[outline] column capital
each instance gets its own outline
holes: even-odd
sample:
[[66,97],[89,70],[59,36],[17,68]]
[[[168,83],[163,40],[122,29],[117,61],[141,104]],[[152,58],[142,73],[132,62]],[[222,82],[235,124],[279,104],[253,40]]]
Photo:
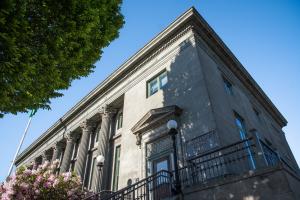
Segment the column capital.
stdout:
[[91,132],[92,129],[96,127],[96,124],[91,122],[86,119],[87,120],[82,121],[79,126],[82,130],[88,130],[88,132]]
[[117,109],[113,108],[113,107],[106,104],[103,106],[98,108],[98,112],[103,116],[111,116],[117,112]]
[[61,141],[57,141],[52,145],[52,149],[55,150],[62,149],[63,147],[63,143],[62,145]]
[[76,134],[75,134],[72,132],[68,132],[65,137],[66,141],[69,142],[75,142],[76,138],[77,138]]

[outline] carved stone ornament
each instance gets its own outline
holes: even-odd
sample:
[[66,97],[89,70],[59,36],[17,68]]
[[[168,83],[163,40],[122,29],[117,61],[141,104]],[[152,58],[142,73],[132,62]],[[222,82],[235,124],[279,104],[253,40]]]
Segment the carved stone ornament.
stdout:
[[54,151],[57,150],[64,148],[63,147],[62,143],[60,142],[62,141],[59,141],[55,142],[53,146],[52,147],[52,148]]
[[100,108],[98,108],[98,112],[103,116],[101,117],[105,116],[109,116],[110,117],[114,115],[117,111],[117,109],[113,108],[113,107],[106,104]]
[[69,142],[74,142],[76,138],[76,135],[72,132],[68,132],[65,137],[68,143]]
[[136,137],[136,145],[141,145],[142,134],[141,136],[141,134],[137,134]]
[[81,122],[79,126],[79,127],[83,129],[87,129],[89,125],[87,120],[85,120]]

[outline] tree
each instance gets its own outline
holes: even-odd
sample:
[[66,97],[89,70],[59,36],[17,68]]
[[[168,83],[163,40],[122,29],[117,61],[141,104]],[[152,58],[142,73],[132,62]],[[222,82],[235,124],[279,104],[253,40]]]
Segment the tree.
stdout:
[[104,47],[108,46],[111,41],[118,37],[118,32],[124,23],[122,14],[120,12],[121,0],[0,0],[0,94],[0,117],[8,113],[14,114],[40,108],[45,109],[50,109],[50,99],[62,96],[61,91],[68,88],[73,80],[90,74],[93,70],[95,62],[100,59]]

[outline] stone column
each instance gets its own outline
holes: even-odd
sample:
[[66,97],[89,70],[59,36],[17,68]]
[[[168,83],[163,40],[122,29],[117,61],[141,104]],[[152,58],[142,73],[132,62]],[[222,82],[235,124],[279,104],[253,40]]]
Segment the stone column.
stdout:
[[113,114],[115,114],[115,110],[111,109],[106,106],[103,110],[102,112],[102,116],[101,127],[99,134],[98,149],[98,155],[103,155],[105,159],[103,168],[99,172],[99,174],[97,182],[98,191],[104,190],[108,190],[109,189],[108,180],[109,176],[108,175],[109,166],[110,157],[109,159],[110,137],[110,128]]
[[56,142],[54,146],[52,147],[53,149],[53,153],[51,161],[53,162],[54,161],[57,159],[58,159],[58,157],[60,154],[62,150],[62,146],[60,142]]
[[75,170],[79,176],[80,176],[82,181],[83,181],[85,169],[87,154],[88,153],[89,141],[90,135],[93,129],[93,125],[92,127],[90,123],[89,125],[86,119],[85,121],[80,124],[81,130],[82,128],[82,133],[81,140],[79,146],[79,150],[76,163],[75,164]]
[[66,148],[63,156],[62,163],[60,169],[60,173],[62,173],[67,172],[70,164],[72,153],[75,142],[75,138],[73,134],[69,133],[68,133],[66,137]]
[[47,156],[46,151],[44,151],[41,156],[42,158],[42,165],[46,160],[47,162]]

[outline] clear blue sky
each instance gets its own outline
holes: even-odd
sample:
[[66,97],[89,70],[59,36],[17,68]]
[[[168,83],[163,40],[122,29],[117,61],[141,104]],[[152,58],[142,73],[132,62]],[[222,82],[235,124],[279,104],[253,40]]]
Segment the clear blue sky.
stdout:
[[[122,8],[126,23],[120,33],[119,38],[112,42],[110,46],[105,49],[101,61],[97,62],[95,72],[88,77],[73,82],[71,87],[64,93],[64,97],[52,100],[51,106],[52,110],[48,111],[39,110],[35,116],[22,149],[26,147],[47,129],[91,90],[113,71],[182,13],[193,5],[208,22],[246,68],[290,123],[284,129],[287,139],[298,162],[300,165],[300,150],[299,146],[300,136],[300,123],[299,119],[300,109],[300,60],[300,1],[276,0],[248,0],[225,0],[200,0],[196,1],[188,0],[154,0],[148,1],[124,0]],[[6,115],[0,122],[0,182],[5,179],[9,166],[28,119],[28,114],[20,114],[16,115]]]

